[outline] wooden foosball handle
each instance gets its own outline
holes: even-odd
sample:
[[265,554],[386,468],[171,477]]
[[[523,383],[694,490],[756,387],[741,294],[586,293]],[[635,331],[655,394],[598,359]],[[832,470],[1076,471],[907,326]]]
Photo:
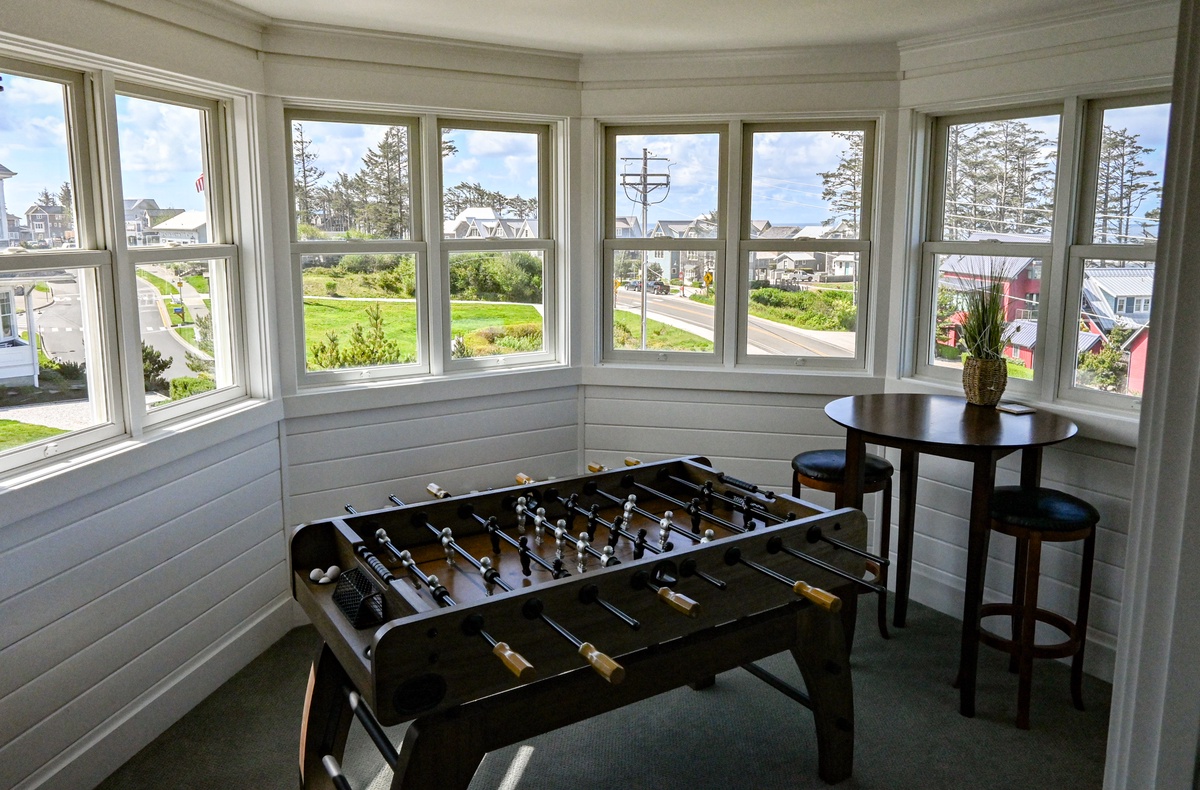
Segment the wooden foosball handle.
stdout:
[[524,473],[518,473],[515,477],[516,482],[520,485],[529,485],[534,483],[535,479],[531,476]]
[[507,668],[517,677],[520,682],[526,682],[532,679],[536,673],[532,664],[518,653],[514,651],[504,642],[497,642],[493,649],[493,653],[498,656]]
[[624,462],[625,466],[629,467],[641,465],[642,462],[639,459],[631,457],[625,457]]
[[426,486],[426,490],[435,497],[440,499],[449,497],[451,494],[436,483],[430,483]]
[[842,602],[840,598],[824,590],[812,586],[802,581],[797,581],[793,588],[794,592],[822,608],[832,613],[840,612]]
[[585,642],[579,648],[579,653],[593,668],[602,677],[611,684],[616,685],[621,683],[626,675],[623,667],[610,657],[596,649],[591,643]]
[[658,589],[657,593],[658,597],[676,610],[692,618],[698,617],[700,613],[700,604],[687,596],[673,591],[664,586]]
[[602,472],[607,470],[607,467],[599,463],[593,462],[589,462],[586,467],[589,472],[594,473]]

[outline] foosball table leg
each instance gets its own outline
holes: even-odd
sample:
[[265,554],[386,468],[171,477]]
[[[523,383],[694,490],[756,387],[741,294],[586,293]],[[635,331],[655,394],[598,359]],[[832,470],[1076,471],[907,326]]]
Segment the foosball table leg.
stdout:
[[407,729],[399,748],[399,760],[395,768],[390,790],[466,790],[485,755],[483,735],[477,728],[485,725],[476,717],[450,717],[435,715],[415,720]]
[[833,784],[851,777],[853,766],[854,716],[852,685],[848,652],[841,619],[813,607],[806,607],[797,614],[797,644],[790,650],[800,670],[812,703],[818,751],[818,774],[825,782]]
[[840,596],[842,603],[840,615],[844,637],[845,648],[847,655],[852,653],[858,614],[858,592],[851,588],[846,588]]
[[301,729],[299,764],[300,773],[299,784],[302,790],[334,790],[335,784],[321,762],[327,755],[341,762],[353,714],[343,689],[351,686],[351,682],[329,646],[324,643],[310,670]]

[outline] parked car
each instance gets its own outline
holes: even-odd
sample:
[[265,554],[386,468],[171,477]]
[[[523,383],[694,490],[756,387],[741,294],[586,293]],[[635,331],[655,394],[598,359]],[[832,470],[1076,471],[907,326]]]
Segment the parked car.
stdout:
[[651,281],[648,285],[648,293],[662,295],[670,294],[670,285],[660,280],[658,281]]
[[640,292],[642,289],[642,284],[640,280],[634,280],[628,282],[624,284],[625,289],[631,291]]

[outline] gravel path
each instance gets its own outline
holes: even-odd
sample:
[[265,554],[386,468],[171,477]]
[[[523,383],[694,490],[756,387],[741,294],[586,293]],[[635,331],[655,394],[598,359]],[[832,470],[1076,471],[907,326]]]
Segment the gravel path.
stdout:
[[88,427],[93,424],[92,410],[88,400],[82,399],[52,403],[0,408],[0,420],[14,420],[24,423],[68,430],[75,430]]

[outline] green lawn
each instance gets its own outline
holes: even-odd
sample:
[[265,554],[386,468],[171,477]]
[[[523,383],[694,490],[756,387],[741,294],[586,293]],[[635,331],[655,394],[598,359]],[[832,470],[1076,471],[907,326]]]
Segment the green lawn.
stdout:
[[350,337],[351,330],[356,321],[365,328],[370,324],[364,310],[374,303],[380,307],[386,338],[397,342],[405,355],[415,355],[417,340],[417,312],[415,302],[387,302],[341,301],[333,299],[304,299],[305,347],[311,347],[315,342],[324,341],[329,332],[336,334],[342,343]]
[[[714,349],[713,342],[694,334],[648,318],[646,327],[648,332],[647,349],[695,352],[710,352]],[[613,344],[615,349],[641,349],[641,319],[639,315],[630,311],[614,310]]]
[[18,447],[67,432],[60,429],[8,420],[0,420],[0,451]]
[[451,334],[455,336],[463,335],[486,328],[536,323],[541,326],[542,320],[541,315],[532,305],[522,304],[476,304],[460,302],[451,304]]
[[209,281],[207,277],[200,275],[192,275],[184,278],[185,282],[192,286],[196,291],[202,294],[207,294],[209,291]]
[[176,295],[178,291],[175,286],[162,278],[142,268],[137,268],[137,275],[151,284],[163,295],[171,296]]

